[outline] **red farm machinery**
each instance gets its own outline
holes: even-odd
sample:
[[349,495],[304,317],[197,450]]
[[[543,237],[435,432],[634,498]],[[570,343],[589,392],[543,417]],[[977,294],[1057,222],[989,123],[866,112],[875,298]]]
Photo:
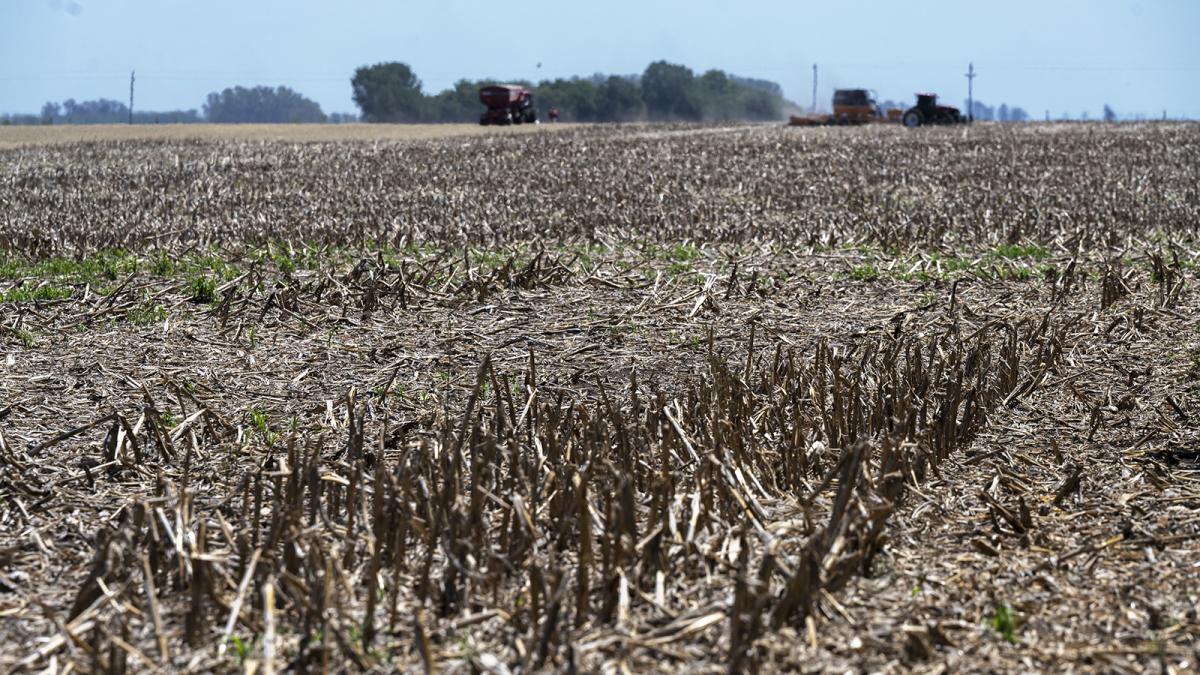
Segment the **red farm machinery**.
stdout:
[[958,108],[950,106],[945,106],[937,104],[937,95],[929,93],[920,93],[916,95],[917,104],[903,113],[902,122],[904,126],[911,128],[929,124],[955,124],[968,122],[968,118],[962,114]]
[[879,109],[872,91],[863,89],[835,89],[832,105],[833,113],[792,116],[789,121],[790,126],[858,125],[872,123],[902,123],[905,127],[913,128],[928,125],[954,124],[968,122],[968,118],[957,108],[938,104],[936,94],[918,92],[916,105],[906,110],[897,108]]
[[479,94],[480,100],[487,108],[480,118],[480,125],[505,125],[537,122],[537,114],[533,104],[531,91],[519,85],[493,85],[481,89]]

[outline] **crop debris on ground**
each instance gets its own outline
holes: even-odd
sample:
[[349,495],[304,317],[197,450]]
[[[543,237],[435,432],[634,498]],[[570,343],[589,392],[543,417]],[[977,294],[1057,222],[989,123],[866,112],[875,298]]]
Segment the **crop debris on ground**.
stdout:
[[1200,193],[1200,128],[1185,124],[979,125],[964,129],[595,126],[536,133],[388,141],[104,140],[0,149],[0,669],[22,671],[272,671],[619,672],[929,671],[1188,672],[1200,659],[1200,305],[1195,292]]

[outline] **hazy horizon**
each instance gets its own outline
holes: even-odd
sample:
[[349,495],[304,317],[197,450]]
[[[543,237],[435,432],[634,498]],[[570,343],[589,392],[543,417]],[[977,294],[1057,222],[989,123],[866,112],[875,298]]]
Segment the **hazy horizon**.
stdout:
[[817,104],[827,106],[833,87],[864,87],[876,90],[881,99],[908,101],[917,90],[934,91],[956,106],[967,97],[966,64],[975,63],[975,100],[1024,108],[1032,118],[1099,116],[1106,103],[1120,114],[1200,118],[1200,94],[1192,84],[1200,73],[1200,49],[1190,35],[1200,23],[1200,3],[1183,0],[1148,2],[1129,0],[1038,2],[1019,0],[988,6],[960,3],[939,7],[925,19],[894,3],[845,5],[745,2],[736,12],[714,2],[636,3],[618,0],[599,6],[529,0],[514,12],[457,0],[408,8],[377,0],[345,6],[327,2],[259,2],[252,5],[220,0],[200,5],[173,1],[128,0],[116,6],[91,0],[15,0],[0,6],[0,113],[37,113],[46,101],[109,99],[128,102],[129,70],[137,70],[135,110],[200,109],[207,94],[237,85],[287,86],[318,102],[326,113],[359,112],[351,100],[350,79],[356,67],[391,60],[409,63],[432,94],[460,79],[521,78],[534,81],[596,74],[640,74],[649,63],[661,59],[685,65],[699,73],[710,68],[780,83],[787,98],[805,107],[811,103],[812,63],[820,64]]

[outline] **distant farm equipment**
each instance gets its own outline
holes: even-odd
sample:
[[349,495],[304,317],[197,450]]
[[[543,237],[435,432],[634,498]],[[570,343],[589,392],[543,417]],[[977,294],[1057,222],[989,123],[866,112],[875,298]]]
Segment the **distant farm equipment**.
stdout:
[[843,124],[864,124],[869,122],[886,120],[886,115],[880,110],[873,91],[862,89],[842,89],[834,91],[833,102],[833,113],[836,123]]
[[790,116],[789,125],[799,126],[856,125],[885,122],[899,122],[902,111],[898,109],[881,110],[876,102],[874,92],[866,89],[839,89],[834,91],[832,103],[832,114],[824,115],[816,115]]
[[480,117],[480,125],[505,125],[537,122],[537,114],[532,101],[533,93],[526,88],[516,85],[494,85],[480,89],[480,101],[488,108]]
[[957,107],[937,105],[937,95],[929,93],[917,94],[917,104],[903,113],[902,122],[906,127],[913,128],[928,124],[955,124],[968,122],[968,118],[963,115]]
[[916,94],[917,104],[905,111],[898,108],[881,109],[878,105],[872,91],[864,89],[839,89],[834,92],[832,104],[833,114],[821,114],[794,116],[789,117],[789,126],[814,126],[859,125],[873,123],[900,123],[909,128],[932,124],[952,124],[968,122],[967,118],[955,107],[938,105],[936,94],[922,93]]

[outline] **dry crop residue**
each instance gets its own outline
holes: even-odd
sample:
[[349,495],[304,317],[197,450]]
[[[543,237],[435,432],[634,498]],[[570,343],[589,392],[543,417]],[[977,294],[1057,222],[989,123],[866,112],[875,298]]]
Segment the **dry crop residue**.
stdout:
[[660,669],[699,671],[1189,671],[1200,656],[1200,466],[1200,328],[1195,290],[1200,134],[1193,125],[980,125],[964,130],[611,127],[384,144],[348,142],[128,141],[0,149],[0,505],[0,668],[175,671],[436,669],[463,672]]
[[166,124],[162,125],[70,125],[48,126],[0,126],[0,150],[15,148],[97,142],[162,141],[166,142],[197,141],[289,142],[297,143],[358,141],[395,142],[476,136],[533,133],[570,128],[571,124],[528,125],[499,128],[467,124]]

